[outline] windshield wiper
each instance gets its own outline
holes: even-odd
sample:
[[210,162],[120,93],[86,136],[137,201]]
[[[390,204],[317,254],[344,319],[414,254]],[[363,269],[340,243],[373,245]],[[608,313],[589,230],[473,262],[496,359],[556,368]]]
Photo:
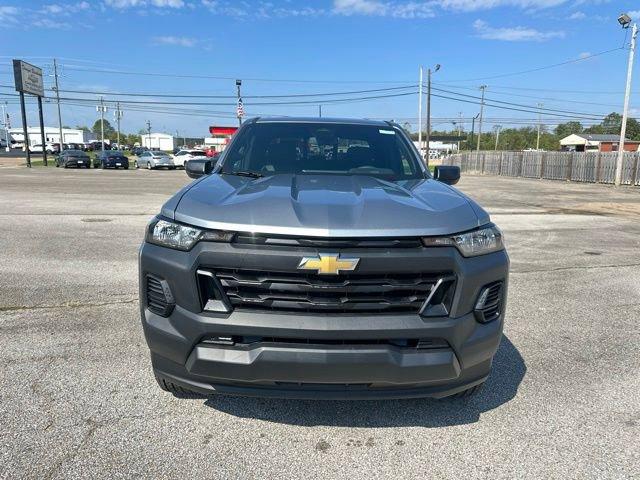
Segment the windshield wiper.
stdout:
[[248,171],[235,171],[231,172],[220,172],[224,174],[225,174],[255,178],[260,178],[264,176],[264,175],[258,172]]

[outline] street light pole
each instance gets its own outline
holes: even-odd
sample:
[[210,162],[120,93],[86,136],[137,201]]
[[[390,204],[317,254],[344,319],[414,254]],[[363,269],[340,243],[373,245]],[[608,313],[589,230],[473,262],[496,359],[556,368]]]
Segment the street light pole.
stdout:
[[622,173],[624,154],[625,139],[629,105],[631,90],[631,85],[634,57],[638,28],[635,22],[631,27],[632,31],[630,49],[629,53],[627,74],[625,94],[622,122],[620,136],[619,147],[616,165],[615,180],[615,185],[620,186],[622,179]]
[[422,156],[422,105],[423,87],[422,89],[423,83],[423,68],[421,65],[419,68],[419,94],[418,117],[418,149],[421,156]]
[[501,125],[496,125],[495,127],[496,131],[496,135],[494,151],[495,149],[497,152],[498,147],[500,131],[501,129]]
[[[430,146],[431,120],[431,79],[432,71],[429,67],[427,74],[427,110],[426,115],[427,115],[426,138],[427,163],[428,165],[430,150]],[[434,70],[436,73],[440,68],[440,64],[436,64]]]

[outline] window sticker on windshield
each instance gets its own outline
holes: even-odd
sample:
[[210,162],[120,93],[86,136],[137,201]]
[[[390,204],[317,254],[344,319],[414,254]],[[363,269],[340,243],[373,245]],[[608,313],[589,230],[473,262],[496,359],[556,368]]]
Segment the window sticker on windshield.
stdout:
[[396,135],[394,130],[387,130],[379,129],[379,133],[384,134]]

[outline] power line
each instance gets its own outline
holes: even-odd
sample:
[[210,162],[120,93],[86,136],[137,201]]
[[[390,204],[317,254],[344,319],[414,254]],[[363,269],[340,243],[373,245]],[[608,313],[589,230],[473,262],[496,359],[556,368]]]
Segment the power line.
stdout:
[[[534,107],[534,106],[503,101],[492,99],[485,99],[489,101],[496,103],[519,107],[531,109],[536,110],[543,110],[549,112],[568,113],[577,115],[592,116],[605,116],[607,114],[578,112],[558,109],[542,108]],[[468,98],[479,99],[480,101],[481,97],[455,92],[449,90],[432,87],[435,90]]]
[[459,80],[447,80],[445,81],[455,82],[480,81],[519,75],[536,72],[583,61],[623,49],[626,47],[622,46],[593,54],[580,57],[556,63],[530,69],[519,71],[488,76]]

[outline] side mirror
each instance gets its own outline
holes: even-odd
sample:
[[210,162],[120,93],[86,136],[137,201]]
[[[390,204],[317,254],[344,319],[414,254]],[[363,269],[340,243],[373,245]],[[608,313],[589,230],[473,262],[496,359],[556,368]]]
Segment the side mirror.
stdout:
[[214,162],[209,159],[194,159],[190,160],[186,163],[185,170],[187,174],[190,178],[198,178],[205,175],[209,175],[213,170],[214,166]]
[[457,184],[460,178],[460,167],[456,166],[435,166],[434,174],[434,178],[439,181],[449,185],[453,185]]

